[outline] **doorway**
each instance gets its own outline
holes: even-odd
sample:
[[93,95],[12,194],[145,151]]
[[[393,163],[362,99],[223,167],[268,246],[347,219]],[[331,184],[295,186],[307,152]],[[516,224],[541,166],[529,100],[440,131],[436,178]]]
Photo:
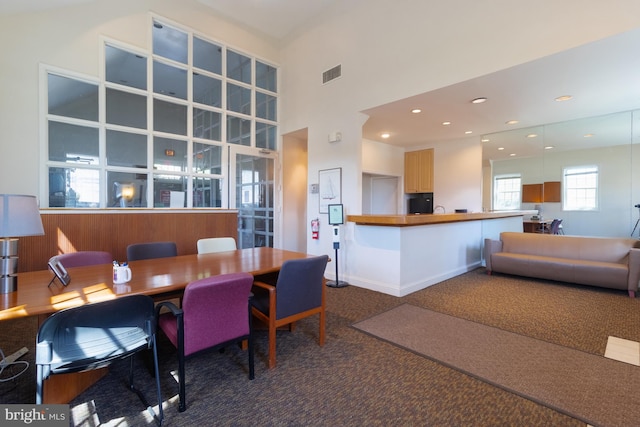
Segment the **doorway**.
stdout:
[[274,247],[274,228],[275,218],[274,199],[276,156],[274,152],[268,151],[258,151],[248,147],[232,145],[229,150],[230,206],[238,210],[238,248],[267,247]]

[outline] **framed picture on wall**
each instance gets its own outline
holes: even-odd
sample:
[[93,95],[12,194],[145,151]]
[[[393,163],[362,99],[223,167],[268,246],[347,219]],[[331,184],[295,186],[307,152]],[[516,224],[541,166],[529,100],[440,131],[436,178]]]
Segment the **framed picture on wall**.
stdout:
[[331,204],[342,204],[341,195],[341,168],[335,168],[333,169],[319,170],[319,213],[328,213],[328,206]]

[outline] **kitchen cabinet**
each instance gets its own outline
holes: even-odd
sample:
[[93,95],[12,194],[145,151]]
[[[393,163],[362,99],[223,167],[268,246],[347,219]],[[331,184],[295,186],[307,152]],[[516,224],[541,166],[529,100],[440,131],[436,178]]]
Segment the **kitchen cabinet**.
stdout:
[[557,180],[552,182],[544,182],[544,184],[526,184],[522,186],[522,203],[528,203],[557,202],[561,202],[561,183]]
[[404,185],[405,193],[418,193],[433,192],[433,174],[434,152],[433,148],[408,152],[405,153],[404,180]]
[[561,202],[561,181],[554,181],[552,182],[544,182],[543,187],[543,202]]
[[524,184],[522,187],[522,203],[541,203],[543,200],[543,184]]

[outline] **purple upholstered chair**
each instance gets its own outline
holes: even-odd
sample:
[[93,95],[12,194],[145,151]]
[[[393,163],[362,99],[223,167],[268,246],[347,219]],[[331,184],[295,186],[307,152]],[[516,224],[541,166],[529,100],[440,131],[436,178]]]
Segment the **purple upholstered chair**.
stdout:
[[[250,301],[253,276],[247,273],[234,273],[209,277],[189,283],[185,288],[181,309],[169,301],[159,303],[156,307],[159,328],[163,330],[170,341],[177,348],[178,358],[179,394],[179,412],[186,410],[185,391],[185,358],[203,350],[213,348],[223,348],[228,344],[248,340],[249,379],[254,379],[254,359]],[[167,307],[172,312],[160,314],[161,307]]]
[[104,264],[111,264],[113,261],[113,257],[109,252],[99,251],[80,251],[57,255],[51,258],[51,260],[56,259],[66,268]]

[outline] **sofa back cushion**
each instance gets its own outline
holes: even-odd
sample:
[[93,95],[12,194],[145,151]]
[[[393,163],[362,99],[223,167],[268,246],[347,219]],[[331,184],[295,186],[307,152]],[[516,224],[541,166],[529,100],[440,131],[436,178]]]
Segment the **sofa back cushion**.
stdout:
[[627,258],[630,248],[638,247],[637,239],[625,238],[589,237],[579,236],[554,235],[533,233],[504,232],[500,234],[503,245],[503,252],[531,255],[540,255],[559,258],[621,263],[627,264]]

